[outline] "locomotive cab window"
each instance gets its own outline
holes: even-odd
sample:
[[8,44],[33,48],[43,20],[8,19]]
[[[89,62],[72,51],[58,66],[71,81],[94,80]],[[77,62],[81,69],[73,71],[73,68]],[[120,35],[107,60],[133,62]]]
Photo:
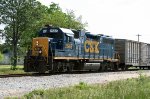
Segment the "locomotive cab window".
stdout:
[[95,35],[93,35],[89,33],[87,33],[86,36],[87,39],[96,40],[94,41],[99,41],[99,37]]
[[62,39],[63,38],[63,34],[61,33],[47,33],[40,36],[43,37],[47,37],[51,38]]
[[108,44],[114,45],[112,44],[114,44],[114,40],[107,38],[103,38],[103,43]]
[[78,39],[80,36],[80,31],[72,30],[72,31],[74,34],[74,38]]
[[72,42],[72,38],[73,39],[71,36],[65,35],[66,37],[66,42]]

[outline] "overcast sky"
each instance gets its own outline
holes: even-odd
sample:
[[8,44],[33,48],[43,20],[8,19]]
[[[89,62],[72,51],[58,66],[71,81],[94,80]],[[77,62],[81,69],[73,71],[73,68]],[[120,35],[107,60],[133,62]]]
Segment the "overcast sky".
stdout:
[[42,3],[48,6],[51,2],[59,3],[60,7],[65,11],[66,9],[70,9],[74,10],[77,16],[80,15],[81,15],[83,16],[83,20],[88,22],[88,26],[87,28],[88,30],[94,32],[92,33],[97,33],[109,35],[113,36],[115,38],[127,38],[133,40],[137,40],[137,36],[135,35],[139,34],[143,36],[140,37],[140,41],[150,43],[150,0],[38,0]]
[[133,40],[137,40],[137,36],[135,35],[139,34],[143,36],[140,37],[140,41],[150,43],[150,0],[37,0],[39,1],[43,4],[48,6],[52,2],[58,3],[63,10],[66,11],[66,9],[71,9],[75,11],[75,13],[77,16],[82,15],[83,17],[83,21],[87,21],[88,22],[88,26],[87,29],[93,33],[98,34],[104,34],[112,36],[115,38],[125,38]]

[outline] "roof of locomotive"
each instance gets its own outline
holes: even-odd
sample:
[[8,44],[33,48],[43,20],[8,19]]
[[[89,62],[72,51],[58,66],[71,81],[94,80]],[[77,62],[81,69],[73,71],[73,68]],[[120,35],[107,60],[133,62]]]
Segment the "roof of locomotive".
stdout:
[[74,36],[74,33],[69,29],[63,28],[59,28],[61,31],[65,33],[69,36]]
[[100,37],[110,39],[115,39],[111,36],[110,36],[102,34],[94,34],[90,32],[86,32],[86,37],[92,38],[95,37],[93,38],[98,37]]
[[74,34],[70,29],[62,28],[54,27],[48,26],[43,27],[40,31],[39,34],[52,33],[64,33],[69,36],[74,36]]

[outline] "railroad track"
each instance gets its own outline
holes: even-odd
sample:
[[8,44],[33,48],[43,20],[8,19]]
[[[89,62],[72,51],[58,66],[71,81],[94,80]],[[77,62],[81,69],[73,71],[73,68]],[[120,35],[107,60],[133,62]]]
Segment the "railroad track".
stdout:
[[5,75],[0,75],[0,79],[1,78],[14,77],[20,77],[27,76],[31,76],[31,73],[30,75],[28,74],[7,74]]
[[[37,73],[33,73],[19,74],[10,74],[4,75],[0,75],[0,78],[4,78],[13,77],[19,77],[32,76],[30,77],[34,76],[32,77],[41,76],[50,76],[55,75],[68,74],[82,74],[95,73],[100,73],[113,72],[123,72],[123,70],[115,71],[110,70],[106,71],[101,71],[103,72],[95,71],[80,71],[66,72],[61,72],[53,74],[49,73],[42,73],[44,74]],[[129,70],[125,70],[128,71],[137,71],[140,69],[127,69]]]
[[32,76],[48,76],[52,75],[47,73],[43,74],[35,73],[29,73],[31,74],[25,73],[27,74],[10,74],[4,75],[0,75],[0,78],[4,78],[13,77],[19,77]]

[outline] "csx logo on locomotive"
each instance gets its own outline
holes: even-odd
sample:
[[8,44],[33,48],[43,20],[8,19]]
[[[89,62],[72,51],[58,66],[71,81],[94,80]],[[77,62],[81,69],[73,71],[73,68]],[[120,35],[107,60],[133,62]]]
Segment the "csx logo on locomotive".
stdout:
[[99,53],[98,47],[99,43],[100,42],[94,41],[86,40],[84,44],[85,53],[86,52],[95,53]]

